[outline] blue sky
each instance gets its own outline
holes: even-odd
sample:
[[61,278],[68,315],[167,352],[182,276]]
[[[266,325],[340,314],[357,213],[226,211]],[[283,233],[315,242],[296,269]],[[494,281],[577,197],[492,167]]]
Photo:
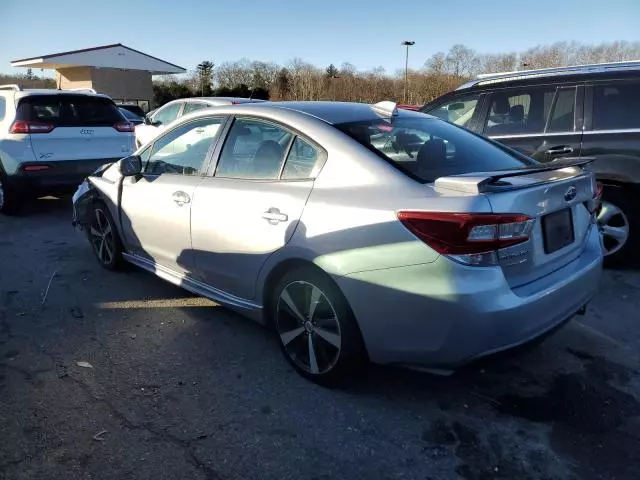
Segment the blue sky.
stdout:
[[448,50],[452,44],[461,43],[483,53],[520,50],[561,40],[575,40],[587,43],[621,40],[640,41],[640,0],[539,0],[524,2],[513,0],[406,0],[400,1],[364,0],[208,0],[103,0],[0,0],[0,72],[6,73],[25,70],[10,67],[9,62],[16,59],[119,42],[189,69],[204,59],[217,63],[244,58],[282,63],[296,56],[320,66],[350,62],[360,70],[381,66],[391,73],[403,67],[405,54],[399,42],[406,39],[417,42],[410,52],[410,66],[417,69],[435,52]]

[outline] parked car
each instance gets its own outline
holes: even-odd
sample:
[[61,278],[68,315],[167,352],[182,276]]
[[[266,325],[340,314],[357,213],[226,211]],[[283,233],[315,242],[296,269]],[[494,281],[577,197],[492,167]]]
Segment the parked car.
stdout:
[[172,122],[182,116],[197,110],[214,106],[236,104],[264,102],[262,100],[234,97],[195,97],[176,100],[169,102],[146,115],[144,124],[135,126],[136,144],[138,147],[148,143]]
[[109,97],[87,91],[71,91],[47,89],[37,90],[26,90],[17,85],[0,85],[0,213],[13,213],[19,208],[23,199],[75,189],[84,177],[106,162],[117,160],[134,152],[133,126],[123,116]]
[[133,126],[139,125],[144,123],[144,113],[142,117],[132,111],[132,110],[121,107],[123,106],[118,106],[118,108],[126,120],[128,120]]
[[637,249],[640,238],[640,142],[640,68],[640,61],[636,61],[483,75],[463,85],[456,90],[424,106],[422,111],[439,117],[505,144],[541,162],[547,162],[570,156],[590,156],[596,159],[589,167],[604,186],[602,206],[598,216],[607,263],[611,265],[625,265]]
[[140,118],[144,118],[145,114],[144,110],[139,106],[140,105],[134,104],[121,103],[117,105],[119,109],[128,111]]
[[586,159],[540,165],[515,152],[434,117],[395,108],[392,101],[371,105],[327,102],[284,102],[215,107],[184,116],[134,155],[97,171],[80,186],[74,197],[74,223],[85,230],[98,262],[107,269],[117,269],[123,259],[197,294],[213,299],[273,328],[286,358],[302,376],[323,384],[337,382],[365,360],[421,368],[450,369],[484,355],[521,344],[547,332],[581,311],[596,291],[601,274],[602,251],[594,214],[598,202],[593,174],[583,169]]

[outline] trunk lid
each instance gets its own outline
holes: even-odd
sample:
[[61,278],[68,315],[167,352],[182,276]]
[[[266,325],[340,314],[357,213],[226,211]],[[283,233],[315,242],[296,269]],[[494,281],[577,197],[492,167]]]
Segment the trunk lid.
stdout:
[[575,259],[581,252],[592,223],[591,211],[595,208],[594,192],[595,184],[593,174],[580,168],[590,159],[582,159],[578,161],[566,161],[544,167],[506,172],[494,172],[446,177],[436,180],[435,189],[455,189],[486,196],[494,213],[504,213],[525,214],[535,220],[528,241],[498,250],[498,261],[510,286],[516,287],[529,283],[554,271]]

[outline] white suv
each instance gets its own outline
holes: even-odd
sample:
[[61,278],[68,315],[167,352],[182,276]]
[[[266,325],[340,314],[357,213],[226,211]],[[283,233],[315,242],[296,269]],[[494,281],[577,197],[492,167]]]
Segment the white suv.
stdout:
[[26,90],[16,85],[2,85],[0,89],[0,213],[12,213],[19,207],[22,199],[56,193],[60,191],[72,191],[89,174],[105,163],[130,155],[135,150],[134,126],[126,120],[109,97],[87,90]]

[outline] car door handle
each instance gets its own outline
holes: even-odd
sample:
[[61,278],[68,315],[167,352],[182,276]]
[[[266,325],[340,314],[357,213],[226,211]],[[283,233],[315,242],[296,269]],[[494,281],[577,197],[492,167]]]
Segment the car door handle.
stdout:
[[568,146],[556,146],[558,147],[553,147],[546,150],[546,153],[550,155],[568,154],[573,152],[574,151],[572,147]]
[[263,218],[269,221],[269,223],[275,224],[279,222],[284,222],[288,220],[288,216],[285,214],[280,212],[278,208],[274,208],[272,207],[262,214]]
[[181,206],[187,203],[190,203],[190,199],[189,195],[182,191],[178,191],[173,193],[173,199],[175,203],[179,206]]

